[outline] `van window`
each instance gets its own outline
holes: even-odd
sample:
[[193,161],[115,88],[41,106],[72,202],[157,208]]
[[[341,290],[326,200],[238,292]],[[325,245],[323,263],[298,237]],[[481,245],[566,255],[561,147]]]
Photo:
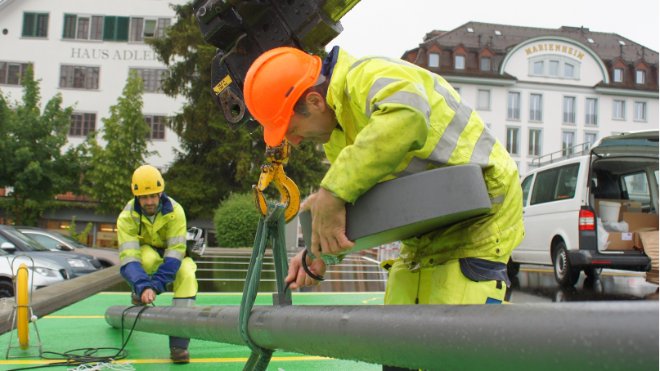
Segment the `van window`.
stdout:
[[532,185],[533,175],[528,175],[523,181],[521,187],[522,187],[523,195],[523,206],[527,206],[528,202],[528,197],[531,186]]
[[621,177],[630,200],[639,201],[646,207],[650,206],[650,194],[648,184],[647,176],[645,172],[640,172],[624,175]]
[[579,168],[579,163],[558,167],[537,173],[531,200],[531,205],[561,200],[574,198],[575,193]]

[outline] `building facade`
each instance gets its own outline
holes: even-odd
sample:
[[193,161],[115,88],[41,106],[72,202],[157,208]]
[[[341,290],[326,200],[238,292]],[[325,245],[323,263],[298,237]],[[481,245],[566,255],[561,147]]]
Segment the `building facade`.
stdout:
[[[2,50],[0,57],[0,92],[11,100],[20,100],[22,95],[21,76],[31,64],[36,79],[40,81],[42,105],[57,94],[61,94],[64,107],[72,106],[74,111],[68,138],[69,145],[79,145],[91,131],[99,133],[103,126],[103,119],[110,116],[109,108],[117,103],[131,70],[135,70],[144,82],[143,115],[150,128],[147,148],[155,153],[146,161],[164,171],[173,161],[180,144],[177,135],[164,124],[167,119],[180,109],[183,99],[166,96],[161,89],[161,82],[168,70],[145,40],[163,35],[167,27],[175,22],[175,13],[170,4],[182,4],[187,0],[123,0],[101,1],[77,0],[0,0],[0,43]],[[74,217],[79,230],[91,221],[93,229],[88,242],[96,246],[116,246],[115,215],[98,215],[88,208],[49,210],[42,222],[44,227],[54,230],[66,229]],[[75,201],[83,198],[68,194],[58,196],[59,200]],[[98,141],[103,144],[103,139],[97,134]]]
[[658,53],[621,36],[612,33],[594,32],[582,27],[562,27],[558,29],[548,29],[470,22],[450,31],[431,31],[419,46],[404,53],[402,58],[441,75],[457,89],[465,102],[476,110],[490,129],[506,147],[518,165],[521,174],[534,167],[561,157],[583,152],[598,138],[621,132],[658,129]]
[[166,96],[160,89],[162,78],[168,73],[165,65],[159,61],[151,47],[145,43],[146,39],[163,35],[167,27],[174,22],[175,13],[169,4],[185,1],[159,0],[124,0],[102,1],[70,0],[0,0],[0,41],[3,51],[0,57],[0,89],[4,95],[18,100],[22,93],[20,78],[30,64],[33,68],[35,79],[40,80],[41,96],[44,103],[59,92],[62,96],[64,106],[74,106],[74,112],[68,140],[71,145],[81,144],[88,133],[103,129],[103,119],[109,117],[109,107],[116,104],[127,81],[129,71],[135,70],[144,82],[143,114],[150,127],[149,150],[157,152],[146,161],[164,170],[174,160],[175,150],[179,148],[179,138],[165,124],[165,120],[180,108],[182,100]]

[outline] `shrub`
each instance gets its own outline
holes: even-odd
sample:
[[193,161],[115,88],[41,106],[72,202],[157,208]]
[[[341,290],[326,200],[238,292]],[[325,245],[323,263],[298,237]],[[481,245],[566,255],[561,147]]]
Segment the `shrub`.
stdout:
[[257,229],[260,215],[256,208],[253,192],[241,194],[233,194],[223,201],[216,210],[213,220],[216,228],[216,235],[219,247],[252,247]]

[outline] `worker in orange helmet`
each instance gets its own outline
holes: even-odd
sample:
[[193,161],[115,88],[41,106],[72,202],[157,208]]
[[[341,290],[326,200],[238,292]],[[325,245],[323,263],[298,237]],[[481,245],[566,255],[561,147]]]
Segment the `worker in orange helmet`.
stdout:
[[[481,167],[492,204],[489,214],[403,241],[400,256],[389,264],[389,275],[385,298],[385,304],[473,304],[502,302],[509,281],[505,267],[512,251],[522,240],[524,233],[522,218],[522,195],[517,167],[503,145],[493,136],[477,113],[463,103],[458,93],[440,76],[401,60],[372,57],[357,59],[338,47],[333,48],[324,60],[292,47],[279,47],[265,52],[253,62],[247,73],[244,85],[245,102],[251,114],[264,127],[264,139],[269,146],[279,145],[285,137],[295,146],[305,140],[324,144],[325,153],[331,164],[320,185],[320,189],[303,203],[302,209],[310,209],[312,216],[311,253],[338,255],[355,245],[345,234],[345,203],[355,203],[357,198],[379,182],[433,168],[475,163]],[[317,283],[301,268],[302,252],[292,258],[286,280],[292,289]],[[322,258],[307,261],[314,273],[322,275],[326,268]]]

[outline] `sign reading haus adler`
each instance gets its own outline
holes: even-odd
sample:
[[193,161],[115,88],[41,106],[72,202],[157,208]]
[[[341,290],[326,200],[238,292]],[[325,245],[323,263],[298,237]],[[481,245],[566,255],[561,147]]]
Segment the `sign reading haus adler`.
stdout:
[[73,47],[71,50],[70,57],[74,59],[99,60],[133,61],[155,61],[157,58],[153,50],[149,49],[130,49],[116,50],[106,49]]

